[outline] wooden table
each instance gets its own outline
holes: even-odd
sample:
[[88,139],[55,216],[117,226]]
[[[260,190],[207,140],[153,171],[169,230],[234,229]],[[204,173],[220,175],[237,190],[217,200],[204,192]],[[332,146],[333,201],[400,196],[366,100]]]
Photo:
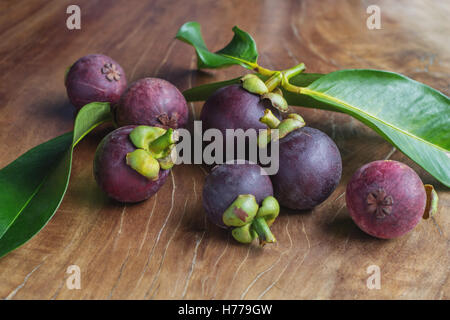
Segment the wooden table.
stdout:
[[[450,299],[449,265],[450,195],[447,189],[372,131],[347,115],[310,109],[297,108],[309,125],[323,130],[335,140],[343,157],[343,177],[338,187],[329,199],[310,212],[283,211],[273,228],[279,242],[262,248],[238,244],[229,236],[206,220],[201,204],[202,185],[207,171],[200,166],[182,165],[175,168],[167,182],[155,197],[140,204],[123,206],[111,202],[97,187],[92,174],[92,162],[96,145],[111,128],[95,131],[76,147],[70,185],[61,207],[48,225],[28,243],[0,260],[0,297],[10,299],[358,299],[395,298]],[[303,61],[310,72],[326,73],[343,68],[378,68],[402,73],[450,95],[449,2],[439,1],[207,1],[76,1],[82,9],[81,30],[67,30],[66,25],[66,9],[70,1],[9,1],[0,3],[0,111],[0,167],[5,166],[31,147],[72,129],[74,114],[66,96],[63,80],[65,68],[87,53],[103,53],[112,57],[122,65],[130,82],[148,76],[165,78],[183,90],[196,85],[231,78],[244,72],[239,67],[205,72],[195,71],[196,59],[193,49],[174,39],[177,29],[186,21],[200,21],[206,42],[211,49],[218,49],[231,39],[231,29],[235,24],[253,35],[258,44],[261,65],[276,69],[283,69]],[[353,172],[363,164],[378,159],[392,159],[402,161],[413,167],[425,182],[434,184],[440,196],[440,211],[434,220],[422,221],[414,231],[399,239],[388,241],[377,240],[362,233],[351,220],[345,206],[345,186]],[[381,30],[368,30],[366,8],[373,3],[381,8]],[[382,288],[369,290],[366,284],[370,265],[380,266]],[[81,272],[81,290],[69,290],[67,267],[78,265]],[[190,104],[191,120],[198,117],[202,103]]]

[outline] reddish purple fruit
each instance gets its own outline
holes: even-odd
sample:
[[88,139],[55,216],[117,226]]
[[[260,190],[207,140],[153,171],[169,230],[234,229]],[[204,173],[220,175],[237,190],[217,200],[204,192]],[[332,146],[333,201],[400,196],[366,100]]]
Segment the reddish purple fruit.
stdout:
[[112,105],[118,102],[127,85],[125,74],[121,66],[111,58],[107,56],[99,54],[91,54],[81,58],[72,65],[66,75],[65,84],[68,96],[71,103],[79,110],[86,104],[93,102],[110,102]]
[[261,100],[260,96],[249,92],[243,89],[241,85],[231,85],[219,89],[210,96],[205,103],[202,109],[200,117],[202,121],[202,129],[205,130],[212,128],[219,129],[225,138],[226,129],[243,129],[244,131],[248,129],[265,129],[267,126],[258,120],[263,116],[266,109],[270,109],[277,118],[281,119],[281,115],[279,111],[271,106],[269,100],[265,99]]
[[279,171],[271,177],[274,189],[275,196],[280,204],[289,208],[299,210],[310,209],[321,203],[329,197],[340,181],[342,169],[342,163],[339,150],[334,142],[324,133],[319,130],[308,127],[303,127],[292,132],[280,140],[279,149]]
[[250,194],[254,195],[259,205],[266,197],[273,195],[272,183],[267,175],[261,175],[261,167],[257,165],[246,162],[245,164],[227,163],[214,167],[206,179],[203,190],[203,206],[210,221],[222,228],[228,228],[223,221],[223,215],[225,211],[239,195],[246,194]]
[[144,78],[133,83],[122,96],[118,104],[115,109],[115,118],[116,122],[119,127],[129,125],[140,125],[157,126],[167,128],[180,128],[185,127],[188,119],[188,109],[186,101],[184,97],[176,87],[166,80],[155,78]]
[[130,132],[137,126],[125,126],[117,129],[107,135],[101,142],[96,150],[94,162],[94,175],[97,182],[101,189],[110,197],[120,202],[138,202],[147,199],[157,192],[166,180],[169,172],[168,170],[160,170],[158,179],[154,181],[147,178],[131,168],[126,162],[126,155],[136,149],[129,137]]
[[411,168],[404,164],[396,161],[380,160],[365,165],[356,171],[347,186],[346,193],[346,204],[351,217],[361,230],[377,238],[388,239],[399,237],[413,229],[421,219],[424,213],[427,198],[424,186],[420,178]]

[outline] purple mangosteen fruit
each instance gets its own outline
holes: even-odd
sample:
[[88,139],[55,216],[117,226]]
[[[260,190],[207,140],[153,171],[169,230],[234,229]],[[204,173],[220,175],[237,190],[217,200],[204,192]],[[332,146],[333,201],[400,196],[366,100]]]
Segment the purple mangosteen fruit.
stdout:
[[231,85],[219,89],[212,94],[206,101],[202,109],[200,117],[202,124],[204,130],[211,128],[219,129],[225,135],[225,129],[243,129],[244,131],[251,128],[256,129],[263,129],[267,127],[258,120],[264,115],[264,111],[269,107],[278,118],[282,118],[280,112],[274,108],[270,106],[270,102],[253,93],[248,92],[240,85]]
[[105,136],[97,148],[94,160],[94,176],[100,188],[110,197],[120,202],[138,202],[147,199],[157,192],[167,179],[169,170],[173,165],[174,145],[177,139],[176,131],[170,129],[166,130],[158,127],[138,126],[126,126],[117,129]]
[[188,110],[187,103],[183,95],[176,87],[166,80],[155,78],[144,78],[135,82],[127,89],[114,109],[116,123],[119,127],[130,125],[140,125],[157,126],[165,128],[180,128],[185,127],[188,119]]
[[419,176],[408,166],[400,162],[388,160],[381,160],[368,163],[356,171],[347,185],[346,194],[346,202],[349,214],[360,229],[372,236],[383,239],[389,239],[401,236],[412,230],[418,224],[427,208],[427,192]]
[[203,206],[210,221],[222,228],[231,229],[233,237],[238,241],[244,243],[251,243],[255,238],[259,238],[260,244],[275,242],[275,238],[269,228],[279,213],[279,204],[273,196],[273,191],[272,184],[269,177],[263,174],[263,169],[258,165],[247,162],[242,163],[235,162],[231,163],[227,163],[214,167],[206,179],[203,190]]
[[[321,131],[310,127],[304,127],[305,123],[298,114],[290,114],[281,122],[273,116],[268,109],[261,121],[269,126],[268,132],[273,129],[278,129],[279,135],[277,140],[279,144],[279,169],[277,173],[271,176],[275,196],[282,206],[297,210],[311,209],[326,200],[336,188],[340,180],[342,171],[342,162],[339,150],[333,140]],[[261,140],[262,135],[258,138]]]
[[[227,86],[216,90],[206,101],[202,108],[200,118],[202,122],[202,128],[203,132],[212,128],[220,130],[223,136],[224,153],[227,140],[226,129],[241,129],[245,131],[249,129],[253,129],[257,130],[266,128],[264,124],[258,121],[263,116],[266,109],[270,109],[277,118],[281,119],[281,112],[271,105],[270,99],[266,99],[259,95],[248,91],[241,85],[236,84]],[[236,154],[236,144],[237,138],[235,138],[235,152]]]
[[342,163],[340,153],[336,145],[331,138],[321,131],[310,127],[303,127],[292,132],[280,140],[279,151],[279,156],[280,166],[278,172],[272,176],[272,181],[274,186],[275,194],[280,203],[288,208],[300,210],[311,209],[326,200],[336,188],[340,180],[342,171]]
[[111,58],[101,54],[93,54],[82,57],[71,66],[66,74],[65,83],[67,94],[71,103],[79,110],[85,105],[92,102],[110,102],[112,105],[118,102],[127,85],[125,74],[121,66]]

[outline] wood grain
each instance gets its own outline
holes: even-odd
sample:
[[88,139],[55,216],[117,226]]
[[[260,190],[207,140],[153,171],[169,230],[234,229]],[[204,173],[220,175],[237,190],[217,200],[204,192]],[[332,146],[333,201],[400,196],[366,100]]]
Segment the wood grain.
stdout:
[[[342,181],[330,198],[312,211],[304,212],[283,211],[273,228],[279,242],[263,247],[240,245],[206,220],[201,204],[202,185],[207,171],[200,166],[182,165],[175,168],[167,182],[156,196],[140,204],[123,206],[106,198],[95,184],[92,173],[92,162],[96,145],[111,128],[105,127],[88,136],[76,148],[69,190],[59,210],[49,224],[28,243],[0,260],[0,297],[7,299],[363,299],[450,299],[449,265],[450,195],[447,189],[368,128],[346,115],[310,109],[297,108],[309,125],[323,130],[335,140],[341,151],[344,165]],[[243,71],[237,67],[214,71],[195,71],[195,55],[190,47],[173,39],[178,28],[186,21],[196,20],[202,24],[206,43],[213,49],[218,49],[230,39],[232,26],[237,25],[254,36],[259,48],[261,64],[270,68],[282,69],[303,61],[311,72],[329,72],[343,68],[376,68],[400,72],[450,95],[449,3],[442,1],[257,1],[253,0],[201,1],[77,1],[82,10],[82,29],[70,31],[65,27],[67,1],[9,1],[0,2],[0,146],[0,167],[5,166],[31,147],[70,130],[73,124],[73,110],[66,97],[63,81],[65,68],[86,53],[104,53],[118,61],[126,71],[129,82],[148,76],[162,77],[172,82],[182,90],[200,84],[235,77]],[[411,165],[425,182],[436,185],[440,199],[440,211],[434,220],[424,221],[412,232],[399,239],[388,241],[377,240],[362,233],[352,222],[345,206],[345,186],[353,172],[363,164],[376,159],[395,159]],[[367,8],[371,3],[381,7],[382,30],[366,29]],[[379,265],[381,270],[381,290],[369,290],[366,285],[369,265]],[[79,265],[81,272],[81,290],[69,290],[66,285],[69,265]],[[191,120],[199,116],[201,103],[190,104]]]

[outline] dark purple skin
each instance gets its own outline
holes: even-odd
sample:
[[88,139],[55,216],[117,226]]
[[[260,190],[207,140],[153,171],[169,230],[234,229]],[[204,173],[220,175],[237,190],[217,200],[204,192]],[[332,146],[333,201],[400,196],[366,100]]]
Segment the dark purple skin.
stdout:
[[319,130],[308,127],[303,127],[292,132],[280,140],[279,149],[279,171],[271,177],[274,189],[275,196],[281,205],[292,209],[301,210],[311,209],[326,200],[336,188],[340,180],[342,171],[342,162],[339,150],[334,142],[324,133]]
[[188,120],[188,110],[187,103],[184,97],[176,87],[166,80],[155,78],[144,78],[133,83],[122,96],[118,104],[115,108],[115,118],[116,122],[119,127],[129,125],[139,125],[158,126],[166,128],[170,127],[175,129],[185,127]]
[[[111,58],[107,56],[99,54],[92,54],[83,57],[76,61],[70,68],[66,76],[65,85],[70,102],[79,110],[86,104],[93,102],[109,102],[113,104],[117,103],[127,86],[125,74],[121,66]],[[105,67],[106,64],[111,64],[115,66],[116,73],[120,74],[117,79],[108,80]]]
[[[347,186],[346,193],[346,203],[350,215],[359,228],[370,235],[383,239],[389,239],[398,237],[403,235],[411,230],[416,226],[423,216],[426,204],[426,192],[423,184],[420,178],[411,168],[404,164],[396,161],[384,160],[369,163],[358,169],[352,177]],[[377,195],[375,203],[373,197],[368,194],[373,194]]]
[[105,136],[97,148],[94,161],[94,175],[97,182],[101,189],[110,197],[120,202],[126,202],[130,203],[142,201],[150,197],[157,192],[167,179],[169,170],[160,170],[158,179],[154,181],[143,176],[126,164],[126,155],[136,149],[129,138],[129,133],[137,126],[126,126],[117,129]]
[[261,100],[259,95],[253,94],[243,89],[241,85],[231,85],[219,89],[212,94],[206,101],[202,109],[200,117],[202,124],[202,129],[205,130],[212,128],[218,129],[222,132],[225,142],[225,137],[226,129],[243,129],[244,131],[251,128],[258,130],[267,128],[267,126],[258,120],[264,115],[265,109],[270,109],[277,118],[281,119],[281,113],[276,109],[271,106],[269,100]]
[[227,163],[214,167],[206,179],[203,190],[203,206],[210,221],[222,228],[229,228],[223,223],[222,216],[225,211],[240,194],[253,194],[260,205],[265,197],[273,195],[273,188],[269,176],[265,175],[261,175],[261,167],[257,165],[246,162],[245,164]]

